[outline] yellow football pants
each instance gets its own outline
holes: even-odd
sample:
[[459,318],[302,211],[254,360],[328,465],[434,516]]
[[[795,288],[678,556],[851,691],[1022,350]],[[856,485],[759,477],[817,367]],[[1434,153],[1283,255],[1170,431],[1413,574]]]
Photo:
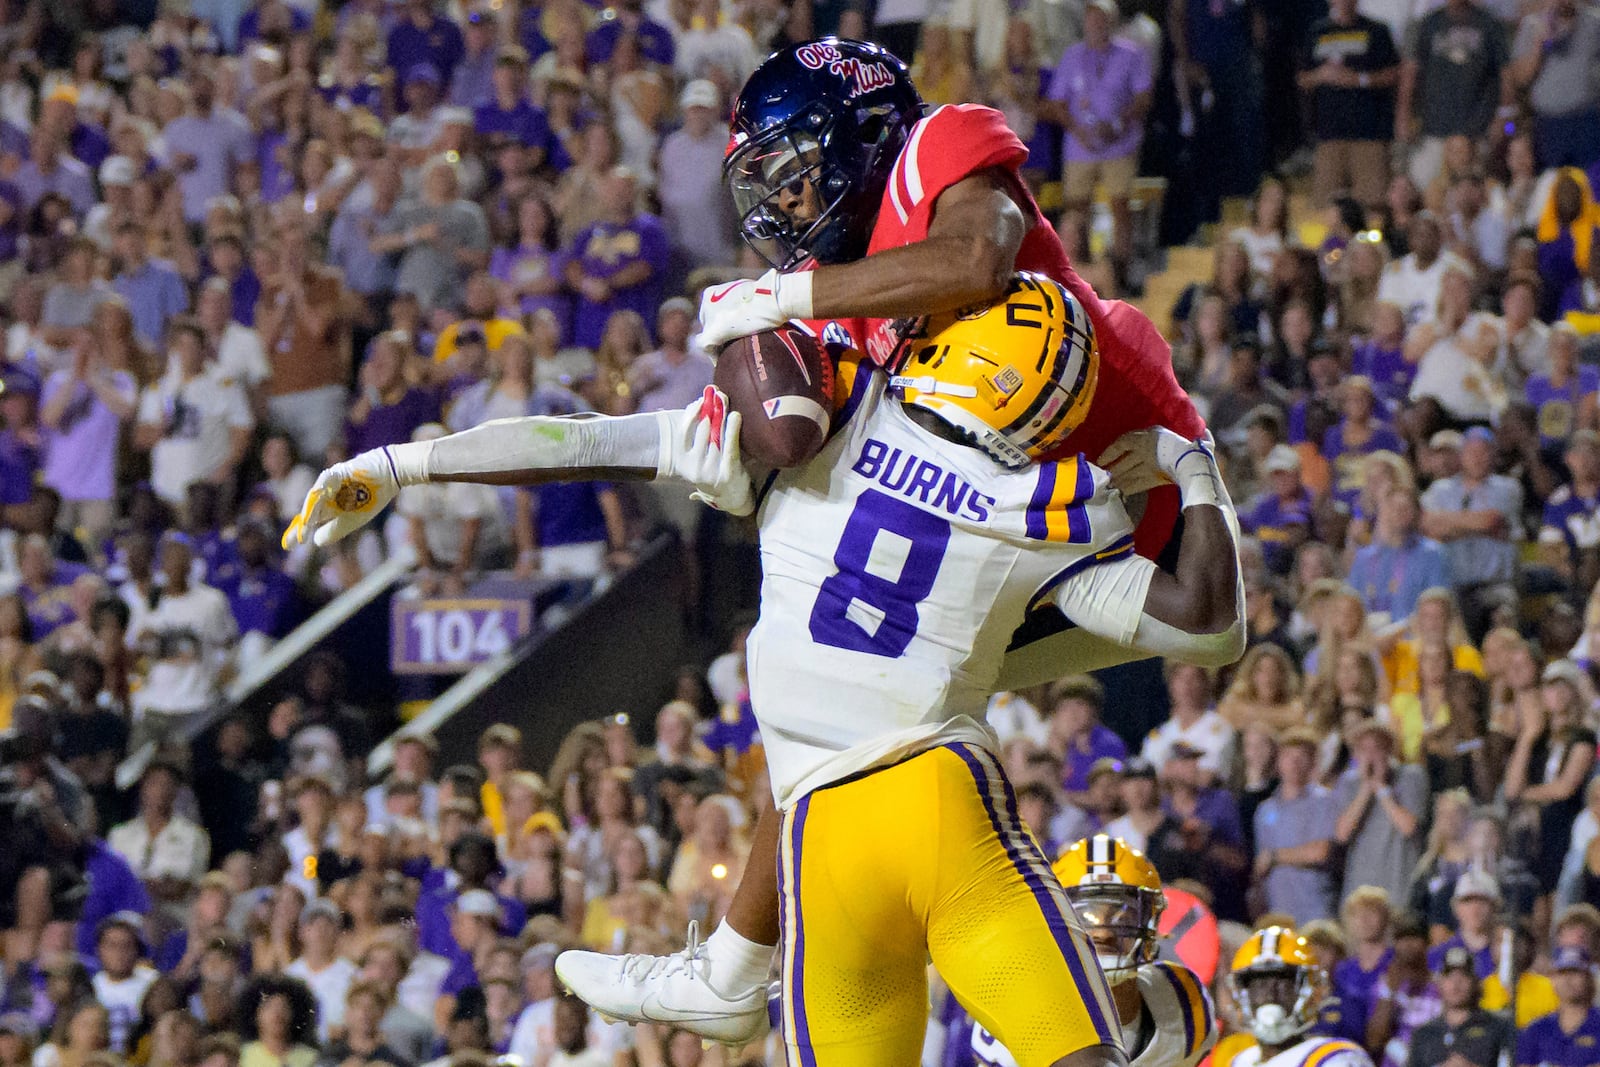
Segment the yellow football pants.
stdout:
[[1047,862],[1018,817],[1014,794],[995,756],[981,748],[959,742],[927,751],[889,767],[813,791],[785,812],[780,857],[783,982],[782,1024],[791,1067],[915,1067],[920,1057],[929,1007],[926,971],[928,957],[972,1016],[1012,1051],[1020,1067],[1044,1067],[1077,1050],[1121,1040],[1110,993],[1093,951]]

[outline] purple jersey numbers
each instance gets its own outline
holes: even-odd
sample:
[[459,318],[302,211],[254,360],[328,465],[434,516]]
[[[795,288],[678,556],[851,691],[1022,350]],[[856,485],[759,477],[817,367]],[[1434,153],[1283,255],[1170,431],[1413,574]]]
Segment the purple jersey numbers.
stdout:
[[[918,606],[931,592],[950,539],[949,521],[872,488],[860,495],[843,532],[833,560],[838,571],[822,583],[810,620],[810,634],[819,644],[891,658],[902,656],[918,630]],[[885,533],[903,542],[904,561],[897,576],[891,579],[868,569],[875,546]]]

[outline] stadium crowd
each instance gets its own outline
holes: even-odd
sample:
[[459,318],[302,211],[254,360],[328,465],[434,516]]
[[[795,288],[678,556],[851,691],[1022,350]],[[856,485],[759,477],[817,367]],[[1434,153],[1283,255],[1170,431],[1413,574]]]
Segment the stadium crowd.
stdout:
[[[365,757],[398,717],[345,699],[346,662],[318,652],[262,719],[227,714],[201,745],[161,744],[132,791],[116,787],[119,762],[187,717],[212,711],[239,667],[405,543],[416,550],[422,591],[460,592],[488,570],[594,578],[622,569],[653,524],[695,525],[678,498],[599,484],[501,492],[456,484],[405,489],[386,524],[335,550],[277,548],[318,467],[363,450],[512,415],[682,408],[711,380],[711,360],[689,344],[699,289],[764,266],[741,245],[720,173],[730,98],[769,46],[831,32],[879,39],[905,57],[930,104],[981,101],[1001,109],[1033,151],[1029,171],[1078,265],[1106,296],[1139,288],[1165,254],[1136,236],[1135,176],[1166,176],[1162,242],[1214,248],[1214,274],[1154,313],[1220,445],[1243,527],[1250,651],[1233,669],[1164,666],[1170,713],[1148,737],[1131,736],[1132,711],[1090,678],[996,697],[991,712],[1025,818],[1049,853],[1100,830],[1123,838],[1218,917],[1223,960],[1256,924],[1291,921],[1317,946],[1340,998],[1323,1023],[1390,1065],[1600,1064],[1600,776],[1595,776],[1600,624],[1600,5],[1584,0],[1084,0],[651,0],[448,3],[430,0],[9,0],[0,9],[0,839],[0,1067],[442,1067],[779,1063],[782,1049],[722,1050],[679,1030],[609,1025],[557,990],[551,965],[563,947],[666,953],[721,916],[743,869],[753,799],[767,784],[743,679],[743,622],[714,618],[721,654],[672,682],[673,700],[577,727],[556,752],[532,752],[510,724],[483,733],[475,765],[439,766],[431,737],[401,731],[388,777],[368,781]],[[1478,999],[1521,1031],[1469,1059],[1434,1032]],[[928,1062],[963,1063],[967,1038],[933,1029]],[[1242,225],[1221,224],[1226,200],[1250,197]]]

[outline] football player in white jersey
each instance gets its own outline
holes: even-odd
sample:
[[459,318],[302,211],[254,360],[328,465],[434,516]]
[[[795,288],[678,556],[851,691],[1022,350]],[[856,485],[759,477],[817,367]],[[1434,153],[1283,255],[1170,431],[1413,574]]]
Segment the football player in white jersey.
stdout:
[[[1095,950],[1112,990],[1125,1051],[1132,1067],[1194,1067],[1217,1042],[1213,1007],[1203,981],[1184,964],[1158,959],[1159,919],[1165,905],[1160,876],[1147,858],[1120,840],[1101,833],[1075,842],[1052,865]],[[975,1060],[983,1067],[1017,1067],[1009,1051],[981,1026],[974,1026],[971,1042]]]
[[1242,1021],[1258,1043],[1238,1053],[1227,1067],[1373,1067],[1371,1058],[1361,1046],[1348,1040],[1308,1034],[1331,995],[1329,975],[1317,962],[1314,952],[1306,940],[1287,927],[1272,926],[1257,932],[1236,952],[1228,981]]
[[[1132,483],[1173,482],[1183,495],[1187,528],[1175,576],[1132,554],[1128,519],[1105,473],[1081,459],[1027,466],[1071,429],[1087,401],[1095,351],[1081,307],[1051,280],[1020,275],[1007,301],[933,325],[890,396],[883,374],[856,366],[851,394],[821,455],[803,469],[781,473],[760,514],[764,561],[763,613],[750,645],[750,681],[784,824],[785,1031],[794,1059],[829,1064],[910,1062],[920,1045],[927,1004],[922,966],[927,951],[978,1020],[1004,1037],[1022,1065],[1119,1061],[1106,987],[1059,888],[1022,826],[981,717],[1011,633],[1030,606],[1051,601],[1091,632],[1158,653],[1228,662],[1242,645],[1233,516],[1208,449],[1163,430],[1131,435],[1111,450],[1109,464]],[[289,537],[312,531],[320,543],[349,531],[391,499],[396,485],[429,480],[522,481],[584,426],[515,419],[433,442],[383,449],[325,472]],[[586,995],[617,985],[645,991],[631,1018],[695,1019],[694,989],[714,982],[704,959],[692,950],[662,960],[575,955],[561,977]],[[698,437],[680,453],[725,500],[733,449],[706,442],[708,418],[692,418]],[[851,913],[933,892],[960,889],[910,919]],[[956,884],[981,872],[981,890]],[[648,983],[678,977],[679,988]],[[864,880],[846,893],[841,878]]]

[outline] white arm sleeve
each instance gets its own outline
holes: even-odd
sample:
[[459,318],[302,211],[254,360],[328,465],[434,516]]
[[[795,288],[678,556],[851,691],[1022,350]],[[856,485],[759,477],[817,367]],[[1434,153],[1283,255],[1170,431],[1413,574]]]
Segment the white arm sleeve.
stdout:
[[620,417],[589,415],[563,416],[535,416],[497,420],[432,441],[400,444],[388,449],[400,485],[414,485],[441,478],[465,478],[480,474],[541,470],[578,470],[601,468],[633,468],[657,471],[658,476],[670,474],[678,420],[686,416],[683,411],[660,411]]
[[[1108,640],[1133,647],[1148,654],[1168,657],[1205,666],[1220,666],[1235,661],[1243,648],[1243,619],[1237,616],[1229,629],[1213,634],[1191,634],[1154,618],[1143,611],[1148,591],[1157,569],[1153,562],[1133,554],[1090,567],[1062,583],[1056,592],[1055,603],[1078,626]],[[1073,665],[1064,663],[1064,674],[1076,669]]]

